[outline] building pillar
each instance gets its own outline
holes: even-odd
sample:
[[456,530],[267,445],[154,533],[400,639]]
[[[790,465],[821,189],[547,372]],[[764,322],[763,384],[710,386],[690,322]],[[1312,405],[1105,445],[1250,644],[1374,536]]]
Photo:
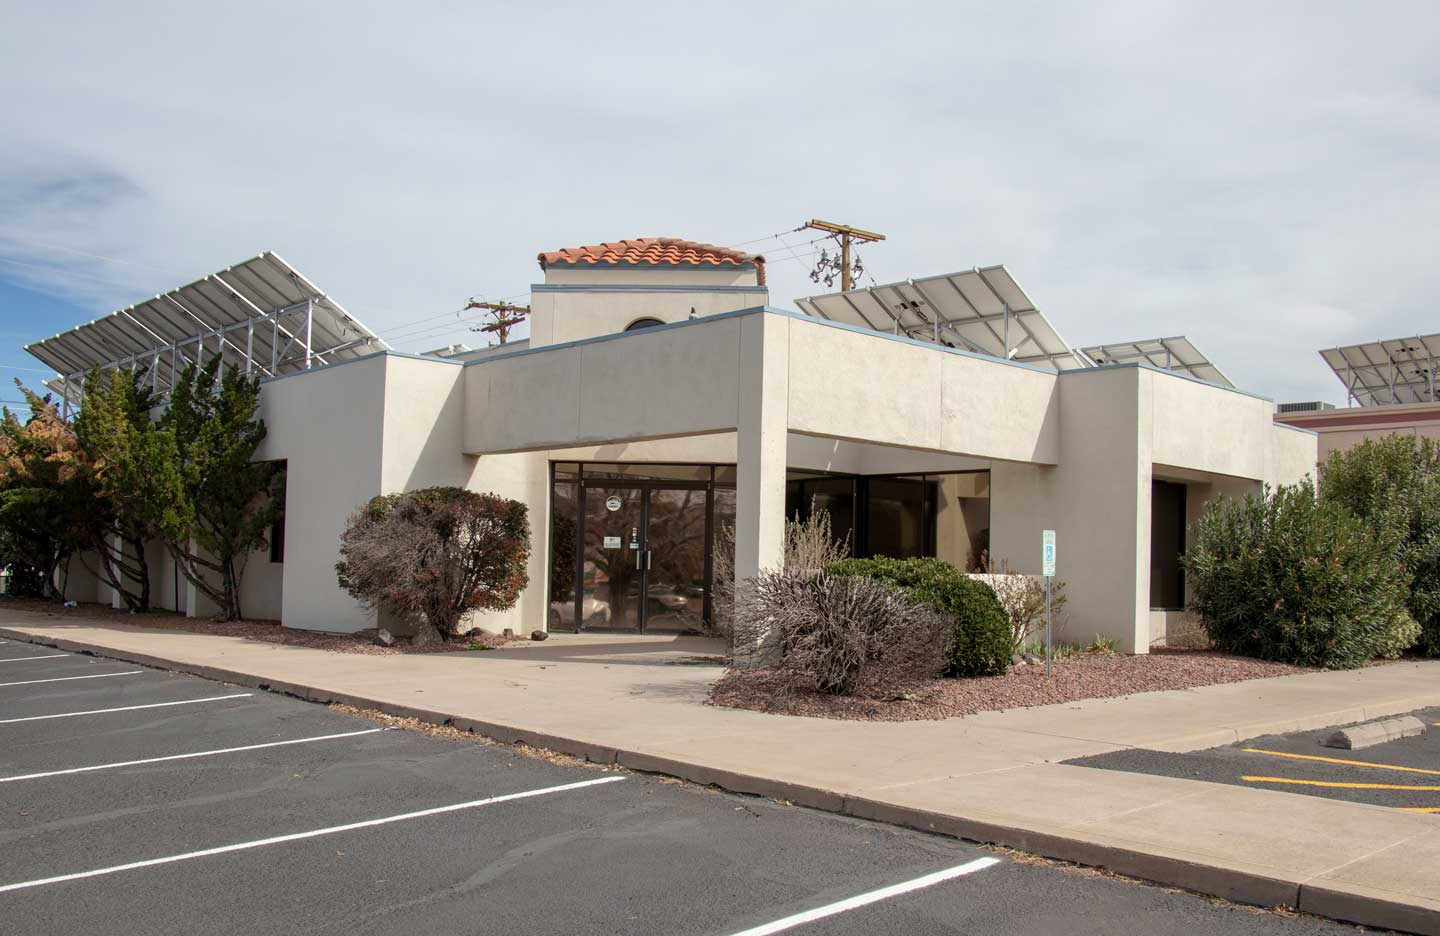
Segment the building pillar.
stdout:
[[[737,420],[737,469],[735,559],[737,590],[764,570],[782,568],[784,560],[785,492],[788,419],[788,388],[789,320],[779,315],[761,314],[743,318],[741,328],[741,382]],[[759,648],[755,644],[745,647],[735,646],[737,660]]]

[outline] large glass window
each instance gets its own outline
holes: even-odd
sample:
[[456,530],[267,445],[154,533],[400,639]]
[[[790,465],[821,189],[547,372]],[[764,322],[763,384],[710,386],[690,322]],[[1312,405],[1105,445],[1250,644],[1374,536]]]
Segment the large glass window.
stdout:
[[830,512],[833,534],[857,556],[938,557],[964,570],[981,571],[989,562],[989,471],[978,471],[906,476],[859,477],[822,475],[794,470],[786,482],[786,518],[806,520],[815,509]]

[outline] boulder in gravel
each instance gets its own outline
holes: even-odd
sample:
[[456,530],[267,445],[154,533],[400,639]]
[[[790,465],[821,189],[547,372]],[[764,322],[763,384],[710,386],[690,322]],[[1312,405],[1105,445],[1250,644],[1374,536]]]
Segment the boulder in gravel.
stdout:
[[536,629],[532,631],[529,638],[533,641],[543,641],[548,639],[548,633],[545,631]]
[[376,638],[376,643],[383,646],[389,647],[394,646],[396,639],[392,633],[385,628],[381,628],[377,631]]

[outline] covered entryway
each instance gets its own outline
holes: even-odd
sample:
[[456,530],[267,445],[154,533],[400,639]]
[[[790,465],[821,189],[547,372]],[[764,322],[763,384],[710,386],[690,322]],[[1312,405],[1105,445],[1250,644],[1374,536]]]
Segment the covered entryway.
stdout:
[[554,630],[648,633],[692,633],[702,631],[711,611],[714,542],[717,530],[734,519],[734,466],[555,463],[552,487],[552,553],[550,627]]

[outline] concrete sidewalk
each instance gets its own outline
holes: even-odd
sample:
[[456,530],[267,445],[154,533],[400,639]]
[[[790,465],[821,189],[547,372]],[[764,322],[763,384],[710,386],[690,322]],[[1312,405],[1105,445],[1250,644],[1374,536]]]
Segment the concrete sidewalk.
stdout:
[[1193,750],[1265,734],[1322,727],[1440,705],[1440,662],[1394,664],[1352,672],[1311,674],[971,716],[935,722],[845,722],[720,709],[701,704],[718,668],[691,664],[714,644],[687,638],[564,638],[497,652],[399,656],[350,655],[229,638],[4,611],[0,636],[79,649],[327,702],[337,701],[454,724],[508,742],[519,742],[824,809],[1008,846],[1249,903],[1284,906],[1372,926],[1440,934],[1440,817],[1292,794],[1064,765],[1058,761],[1128,747]]

